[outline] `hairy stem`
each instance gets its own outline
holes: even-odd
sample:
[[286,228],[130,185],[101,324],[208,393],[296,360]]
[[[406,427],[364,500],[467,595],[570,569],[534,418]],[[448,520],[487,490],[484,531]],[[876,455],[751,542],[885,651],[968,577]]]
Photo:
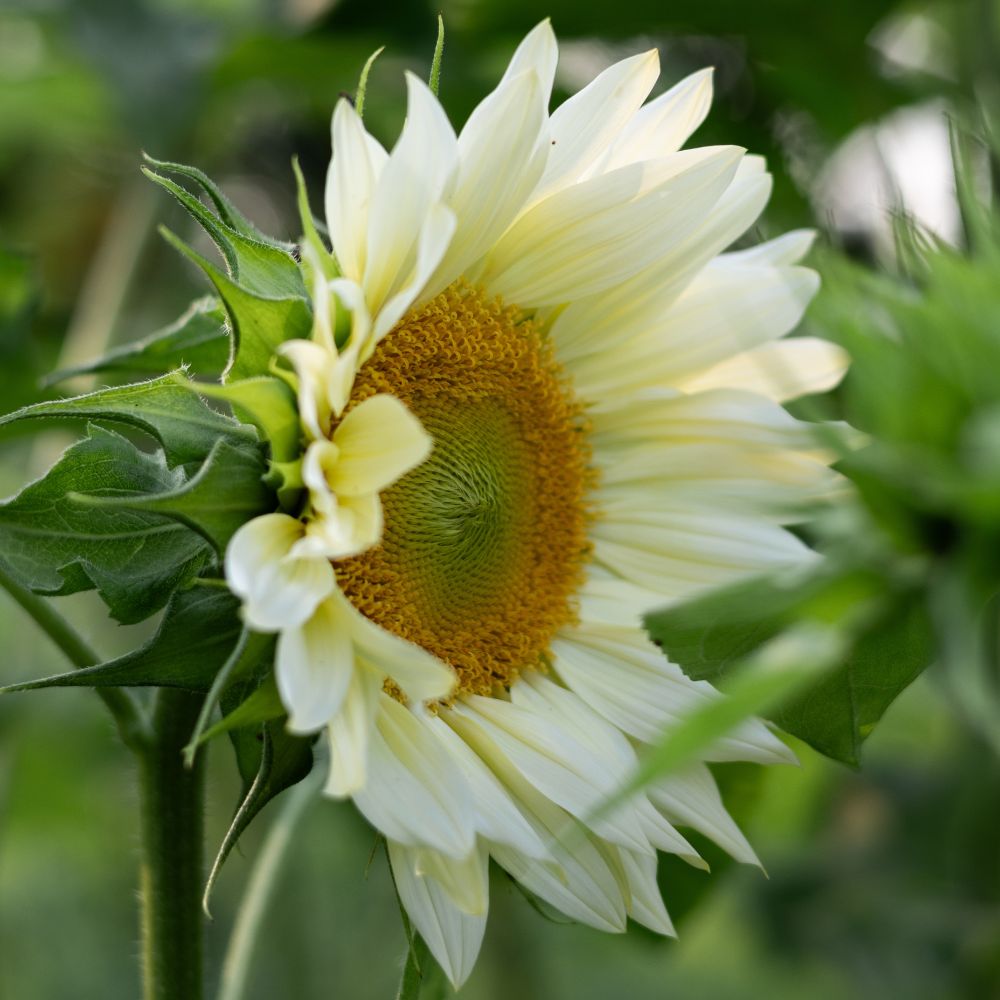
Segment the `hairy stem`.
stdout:
[[202,1000],[203,929],[201,906],[203,871],[203,754],[186,768],[182,754],[200,710],[200,697],[187,691],[163,688],[156,691],[151,720],[151,732],[144,746],[138,752],[141,824],[141,908],[144,1000]]

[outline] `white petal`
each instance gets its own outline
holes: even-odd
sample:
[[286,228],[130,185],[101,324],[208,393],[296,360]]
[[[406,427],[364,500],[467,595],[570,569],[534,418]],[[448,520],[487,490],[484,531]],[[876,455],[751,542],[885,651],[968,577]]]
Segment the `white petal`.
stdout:
[[327,729],[331,752],[330,767],[324,793],[335,798],[342,798],[355,793],[364,786],[368,775],[368,756],[370,740],[383,681],[383,676],[356,662],[342,707]]
[[387,695],[381,693],[369,750],[369,780],[353,795],[357,806],[373,826],[389,838],[414,847],[429,847],[455,858],[465,858],[475,845],[474,812],[469,791],[461,771],[420,717]]
[[[764,208],[771,190],[771,175],[757,173],[748,167],[756,158],[743,157],[732,182],[705,217],[689,227],[683,238],[667,247],[646,267],[630,279],[596,296],[586,296],[572,303],[556,319],[550,334],[559,356],[573,376],[576,391],[585,398],[594,398],[581,385],[575,364],[576,359],[597,351],[605,360],[616,356],[624,349],[630,350],[632,340],[658,328],[660,321],[695,275],[717,254],[748,228]],[[606,349],[609,343],[616,345],[614,356]]]
[[294,368],[298,381],[297,403],[302,427],[311,440],[325,439],[329,431],[331,412],[326,386],[332,369],[337,364],[336,356],[320,344],[310,341],[295,339],[279,345],[278,354],[287,358]]
[[437,99],[420,79],[410,73],[406,75],[408,94],[407,117],[400,136],[377,180],[371,200],[368,223],[368,248],[363,285],[372,314],[376,315],[383,305],[404,286],[412,273],[417,255],[417,242],[431,208],[440,201],[452,182],[457,160],[457,143],[455,135]]
[[503,83],[474,110],[458,138],[459,167],[456,185],[448,203],[458,223],[446,254],[429,284],[428,294],[446,286],[490,248],[522,209],[544,170],[549,148],[545,104],[547,97],[535,72],[531,69]]
[[342,98],[336,106],[332,122],[333,156],[328,170],[325,198],[326,217],[333,247],[342,273],[353,281],[360,281],[365,271],[367,252],[367,237],[369,209],[377,179],[385,163],[385,153],[366,132],[361,120],[348,100]]
[[455,906],[435,880],[417,875],[413,851],[390,840],[388,846],[395,882],[400,898],[410,918],[436,960],[457,990],[471,973],[480,949],[485,929],[486,915],[472,916],[464,913]]
[[329,562],[321,558],[291,558],[289,553],[305,531],[300,521],[283,514],[268,514],[249,521],[235,533],[228,546],[225,561],[227,582],[235,594],[243,599],[243,617],[249,627],[257,631],[272,632],[299,625],[309,619],[318,605],[332,592],[335,584],[333,570]]
[[526,306],[552,305],[601,292],[631,278],[687,237],[687,233],[707,214],[731,182],[743,151],[732,147],[681,152],[668,159],[629,166],[580,183],[547,198],[520,218],[489,253],[482,281],[497,295]]
[[807,254],[815,241],[816,231],[808,229],[800,229],[787,232],[778,237],[743,250],[726,253],[725,258],[732,263],[749,264],[766,264],[777,267],[782,266],[791,266],[799,263]]
[[588,823],[600,836],[637,850],[652,851],[634,803],[623,803],[611,815],[594,818],[593,814],[620,786],[627,775],[620,758],[617,762],[602,755],[603,745],[566,725],[558,709],[521,703],[517,705],[490,698],[467,695],[454,704],[449,722],[468,741],[475,738],[475,729],[480,729],[528,782],[575,817]]
[[545,106],[547,110],[557,64],[558,50],[556,39],[550,21],[546,18],[532,29],[521,42],[515,51],[501,81],[501,85],[522,73],[533,70],[538,76],[545,99]]
[[354,669],[354,660],[349,625],[338,612],[338,603],[328,599],[319,605],[309,620],[299,627],[282,630],[278,639],[275,662],[275,675],[282,701],[289,713],[288,730],[298,733],[310,733],[318,730],[329,723],[339,711],[346,695]]
[[[475,752],[443,719],[439,718],[427,718],[427,725],[445,745],[448,752],[462,771],[471,790],[475,808],[475,822],[478,833],[491,841],[512,847],[529,857],[544,858],[548,856],[548,850],[522,814],[503,785]],[[446,718],[450,711],[443,706],[437,714]]]
[[606,159],[599,165],[602,172],[637,161],[659,158],[680,149],[705,118],[712,103],[712,69],[708,68],[694,73],[682,80],[669,90],[641,108],[625,126]]
[[333,443],[339,452],[336,462],[326,470],[329,487],[337,496],[354,497],[377,493],[391,485],[426,458],[432,448],[432,440],[422,427],[419,421],[398,398],[387,394],[378,394],[366,399],[347,413],[334,432]]
[[415,848],[413,852],[416,875],[435,880],[452,902],[465,914],[485,916],[488,909],[488,857],[485,845],[481,840],[465,859],[456,859],[426,848]]
[[[521,811],[543,841],[552,845],[554,860],[540,860],[502,844],[490,844],[490,852],[494,859],[525,887],[573,919],[612,933],[625,931],[626,919],[624,894],[627,890],[624,874],[610,852],[603,848],[600,839],[581,835],[569,815],[524,780],[502,752],[480,730],[477,750],[512,794]],[[571,832],[573,836],[573,849],[564,849],[560,843]]]
[[760,864],[752,847],[726,810],[711,772],[705,765],[699,764],[660,779],[648,786],[647,793],[654,804],[673,822],[697,830],[725,850],[737,861],[756,865]]
[[798,337],[784,341],[764,344],[721,363],[681,383],[687,391],[699,391],[723,386],[749,390],[779,401],[788,400],[802,395],[827,391],[839,383],[847,368],[850,359],[839,346],[817,338]]
[[665,936],[676,937],[676,933],[666,909],[656,880],[657,858],[621,849],[619,851],[628,882],[630,897],[628,912],[630,917],[652,930]]
[[[578,626],[572,633],[554,641],[552,645],[555,666],[561,679],[599,714],[636,739],[650,743],[660,742],[668,730],[709,699],[722,697],[709,683],[690,681],[677,666],[667,661],[640,630],[593,626]],[[717,743],[703,756],[710,760],[749,760],[764,763],[794,762],[794,755],[757,720],[747,720],[731,734]]]
[[416,257],[412,270],[396,292],[385,304],[376,318],[372,335],[373,344],[382,339],[399,321],[414,302],[427,293],[427,285],[447,250],[456,226],[455,214],[443,204],[435,203],[428,209],[418,235]]
[[353,639],[357,654],[379,674],[390,677],[415,704],[448,697],[454,689],[456,676],[452,668],[421,648],[383,629],[356,610],[339,591],[335,598],[341,602],[343,614],[350,619]]
[[617,62],[603,72],[585,88],[562,104],[553,114],[551,120],[551,135],[553,144],[545,174],[535,198],[539,200],[575,182],[612,142],[647,97],[659,74],[659,57],[655,49]]

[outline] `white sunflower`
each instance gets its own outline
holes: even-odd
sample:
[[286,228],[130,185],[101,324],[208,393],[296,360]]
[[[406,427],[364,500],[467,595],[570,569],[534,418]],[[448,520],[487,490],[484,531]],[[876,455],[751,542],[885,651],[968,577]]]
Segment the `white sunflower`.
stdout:
[[546,21],[522,41],[498,87],[478,106],[458,136],[429,88],[408,75],[408,117],[390,154],[369,134],[347,100],[336,107],[325,207],[333,254],[306,258],[315,281],[313,338],[283,347],[297,374],[308,501],[302,515],[268,514],[241,528],[227,552],[227,576],[251,628],[278,633],[276,678],[294,732],[328,731],[331,753],[328,794],[349,797],[385,838],[400,898],[431,951],[456,986],[467,978],[480,948],[487,916],[489,858],[565,915],[607,931],[624,931],[628,917],[666,935],[674,932],[655,881],[658,850],[703,864],[678,827],[697,829],[742,862],[756,862],[754,852],[725,810],[706,761],[788,762],[792,754],[761,722],[750,720],[713,746],[704,761],[655,785],[598,821],[592,815],[635,769],[638,750],[717,692],[665,660],[644,633],[641,615],[705,587],[811,557],[781,521],[798,503],[829,490],[831,475],[803,427],[777,401],[834,384],[844,365],[836,349],[813,339],[778,340],[796,325],[817,286],[816,274],[798,265],[811,236],[799,231],[746,251],[722,253],[760,214],[771,189],[763,161],[731,146],[680,150],[710,107],[711,76],[701,71],[645,105],[659,71],[655,51],[618,62],[549,116],[557,44]]

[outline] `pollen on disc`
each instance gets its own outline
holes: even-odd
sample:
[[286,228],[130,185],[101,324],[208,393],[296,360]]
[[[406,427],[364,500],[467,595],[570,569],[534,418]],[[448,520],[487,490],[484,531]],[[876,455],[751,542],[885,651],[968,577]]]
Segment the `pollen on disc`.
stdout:
[[458,671],[460,691],[487,694],[511,682],[520,670],[541,667],[554,632],[575,619],[574,596],[579,589],[588,548],[589,507],[593,477],[584,416],[539,329],[514,309],[459,282],[404,319],[378,346],[356,379],[351,406],[380,391],[394,394],[413,410],[435,441],[431,457],[383,494],[385,522],[382,543],[362,555],[336,564],[339,583],[354,605],[377,624],[433,653]]

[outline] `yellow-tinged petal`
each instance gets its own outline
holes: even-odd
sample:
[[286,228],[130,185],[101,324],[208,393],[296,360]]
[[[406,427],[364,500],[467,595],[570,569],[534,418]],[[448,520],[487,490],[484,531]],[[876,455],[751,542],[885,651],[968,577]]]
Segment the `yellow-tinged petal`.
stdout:
[[432,440],[415,417],[397,397],[379,393],[362,402],[346,415],[334,433],[333,442],[339,450],[339,459],[328,475],[329,486],[337,496],[351,497],[381,492],[423,461],[431,452]]

